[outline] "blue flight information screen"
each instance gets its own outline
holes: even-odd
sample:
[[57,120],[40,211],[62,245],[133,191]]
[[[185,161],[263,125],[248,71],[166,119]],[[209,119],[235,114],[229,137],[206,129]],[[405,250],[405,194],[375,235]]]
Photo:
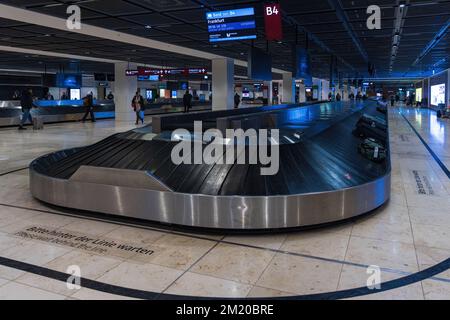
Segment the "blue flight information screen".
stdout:
[[256,26],[254,8],[245,8],[241,9],[229,10],[224,11],[208,12],[206,13],[206,17],[208,25],[209,38],[210,42],[216,42],[240,40],[256,39]]

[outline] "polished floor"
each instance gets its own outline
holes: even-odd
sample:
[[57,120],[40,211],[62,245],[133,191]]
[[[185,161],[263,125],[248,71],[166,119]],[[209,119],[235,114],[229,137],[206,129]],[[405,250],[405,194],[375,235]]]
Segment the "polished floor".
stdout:
[[[147,226],[135,226],[120,222],[101,221],[95,217],[81,218],[34,200],[29,193],[27,164],[36,157],[56,150],[89,144],[105,137],[135,127],[127,124],[119,125],[112,121],[101,121],[94,124],[71,123],[46,126],[43,131],[0,129],[0,299],[136,299],[136,292],[152,297],[154,293],[185,295],[199,297],[303,297],[317,293],[316,298],[332,297],[358,299],[450,299],[450,271],[444,267],[437,274],[427,271],[450,257],[450,179],[444,168],[450,168],[450,119],[437,119],[434,112],[424,109],[391,108],[389,112],[392,166],[392,196],[390,202],[372,214],[352,222],[315,230],[252,236],[222,234],[218,235],[192,233]],[[69,286],[53,275],[52,270],[68,274],[73,266],[79,267],[82,279],[96,280],[81,288]],[[381,292],[373,293],[366,290],[342,290],[366,287],[369,276],[368,266],[378,266],[381,271]],[[106,291],[104,284],[114,285],[115,291]],[[54,241],[65,236],[78,241]],[[429,146],[436,158],[432,155],[423,142]],[[81,245],[84,240],[93,246]],[[23,236],[33,233],[33,238]]]

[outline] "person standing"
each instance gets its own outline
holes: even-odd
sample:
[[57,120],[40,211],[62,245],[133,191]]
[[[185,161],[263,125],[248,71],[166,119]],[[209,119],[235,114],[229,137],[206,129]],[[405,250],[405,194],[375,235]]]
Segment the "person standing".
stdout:
[[33,102],[32,89],[27,89],[29,90],[25,90],[22,94],[21,101],[22,113],[22,118],[18,129],[21,130],[26,130],[25,126],[24,125],[28,119],[31,123],[33,123],[33,119],[31,115],[31,110],[34,106]]
[[189,110],[192,106],[192,101],[193,97],[191,93],[190,95],[189,89],[188,91],[187,89],[183,97],[184,112],[187,113],[189,112]]
[[85,122],[87,118],[88,115],[90,115],[91,119],[92,122],[96,122],[95,116],[93,110],[93,96],[90,94],[83,98],[83,103],[86,109],[85,113],[82,119],[82,122]]
[[144,123],[144,118],[145,117],[141,116],[141,112],[143,109],[144,104],[144,100],[142,96],[138,90],[132,100],[132,105],[133,109],[136,114],[136,123],[135,123],[137,126],[140,120],[143,125]]
[[238,93],[236,91],[234,98],[234,108],[236,109],[238,108],[241,101],[241,99]]

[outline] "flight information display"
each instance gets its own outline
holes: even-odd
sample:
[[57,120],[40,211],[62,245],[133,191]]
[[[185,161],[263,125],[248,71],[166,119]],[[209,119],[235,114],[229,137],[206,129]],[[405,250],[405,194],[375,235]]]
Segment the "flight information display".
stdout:
[[254,8],[245,8],[241,9],[229,10],[224,11],[208,12],[206,13],[206,17],[208,25],[209,38],[210,42],[216,42],[240,40],[256,39],[256,25]]

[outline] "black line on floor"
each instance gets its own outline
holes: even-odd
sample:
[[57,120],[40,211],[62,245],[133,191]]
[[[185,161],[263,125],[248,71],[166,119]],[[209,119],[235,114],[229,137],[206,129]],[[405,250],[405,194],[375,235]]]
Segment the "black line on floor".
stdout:
[[2,173],[0,173],[0,176],[4,176],[17,172],[25,170],[29,168],[28,165],[27,167],[21,168],[6,172]]
[[411,128],[431,155],[447,176],[449,179],[450,177],[450,171],[435,153],[414,127],[404,115],[402,112],[401,115]]
[[[323,257],[288,251],[280,249],[277,249],[242,243],[220,239],[214,239],[199,235],[185,233],[170,229],[163,229],[155,227],[113,220],[87,216],[82,216],[75,214],[61,212],[49,211],[41,209],[37,209],[8,204],[0,203],[0,206],[39,212],[49,214],[55,214],[68,217],[99,222],[104,222],[116,225],[136,228],[139,229],[155,231],[175,235],[187,237],[200,240],[211,241],[221,244],[233,245],[236,246],[261,250],[282,254],[326,262],[352,266],[362,268],[368,268],[369,265],[347,261]],[[380,270],[388,273],[404,275],[410,275],[411,272],[381,267]],[[448,279],[438,277],[434,277],[433,280],[444,282],[450,282],[450,280]],[[229,236],[225,233],[224,237]]]
[[[330,300],[343,299],[379,293],[413,284],[427,279],[443,272],[450,268],[450,258],[441,263],[419,272],[407,276],[382,283],[379,288],[370,289],[367,287],[362,287],[332,292],[282,297],[256,298],[239,298],[239,300]],[[153,300],[157,299],[160,300],[235,300],[238,298],[230,298],[202,297],[175,295],[168,294],[129,288],[105,283],[85,278],[80,278],[80,286],[86,288],[111,294],[140,299]],[[39,266],[7,258],[0,256],[0,265],[24,271],[30,273],[60,281],[65,283],[72,275],[62,272]]]

